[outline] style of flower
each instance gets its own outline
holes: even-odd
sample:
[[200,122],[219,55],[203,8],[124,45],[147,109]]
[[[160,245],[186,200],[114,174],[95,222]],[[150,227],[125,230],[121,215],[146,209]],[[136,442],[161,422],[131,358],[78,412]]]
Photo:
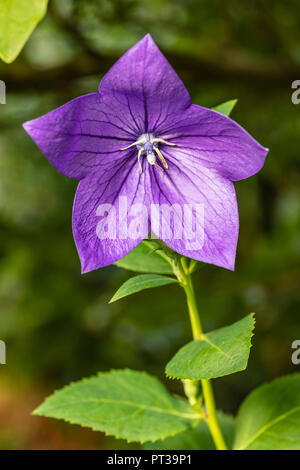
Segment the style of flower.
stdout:
[[[150,207],[166,205],[173,208],[203,206],[202,217],[195,215],[194,225],[199,223],[203,230],[203,242],[200,248],[191,250],[182,237],[159,236],[174,251],[191,258],[234,270],[234,265],[239,224],[236,196],[233,182],[252,176],[262,168],[267,151],[241,127],[231,119],[215,111],[191,103],[191,99],[184,85],[148,34],[120,58],[103,78],[97,92],[78,97],[46,115],[23,124],[25,129],[55,168],[64,175],[80,180],[75,198],[73,210],[73,232],[82,266],[82,272],[87,272],[113,263],[123,257],[140,243],[146,235],[143,230],[134,237],[124,236],[106,237],[99,233],[100,206],[106,206],[108,212],[116,209],[121,197],[126,197],[127,204],[126,217],[118,217],[119,228],[133,217],[131,210],[136,205],[148,208],[147,232],[151,230]],[[171,232],[174,232],[174,221],[170,215]]]

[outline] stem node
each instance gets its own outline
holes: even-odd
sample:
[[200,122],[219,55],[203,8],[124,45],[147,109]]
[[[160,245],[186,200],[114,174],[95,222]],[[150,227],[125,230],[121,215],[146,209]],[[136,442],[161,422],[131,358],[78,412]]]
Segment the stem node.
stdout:
[[[173,267],[174,273],[185,291],[192,330],[194,340],[202,339],[204,335],[201,323],[191,276],[191,273],[186,264],[186,259],[182,257],[180,260],[182,262],[178,264],[178,259],[174,262]],[[205,405],[203,416],[206,420],[216,447],[219,450],[228,450],[220,428],[217,415],[214,396],[212,386],[210,380],[206,379],[201,379],[202,388]],[[196,397],[197,393],[196,392],[197,381],[184,381],[184,386],[185,392],[192,406],[200,407],[201,405]]]

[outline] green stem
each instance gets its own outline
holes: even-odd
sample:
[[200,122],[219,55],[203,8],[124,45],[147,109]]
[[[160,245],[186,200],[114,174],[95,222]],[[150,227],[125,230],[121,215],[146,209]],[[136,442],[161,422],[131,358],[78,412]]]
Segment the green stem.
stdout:
[[[206,407],[207,415],[206,419],[213,439],[217,449],[220,450],[227,450],[227,448],[220,428],[217,416],[214,395],[212,386],[210,380],[202,379],[201,381],[204,400]],[[191,276],[184,271],[181,274],[181,282],[183,279],[182,285],[185,291],[193,336],[194,339],[201,339],[203,332],[193,286]]]
[[189,315],[192,329],[193,337],[195,339],[200,339],[203,333],[200,318],[198,311],[195,295],[191,278],[188,274],[186,277],[186,283],[183,287],[185,291],[186,295]]
[[193,258],[190,262],[189,268],[189,272],[190,274],[193,273],[193,272],[195,269],[198,263],[198,261],[197,260],[193,260]]

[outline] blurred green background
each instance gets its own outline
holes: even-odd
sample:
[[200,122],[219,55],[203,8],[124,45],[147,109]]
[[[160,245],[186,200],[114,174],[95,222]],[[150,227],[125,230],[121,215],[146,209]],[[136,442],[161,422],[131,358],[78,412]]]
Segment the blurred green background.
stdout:
[[[132,274],[116,267],[110,267],[82,276],[71,230],[71,211],[76,182],[57,173],[23,130],[21,124],[50,110],[81,94],[95,91],[102,76],[120,55],[149,31],[191,92],[193,102],[209,107],[234,98],[240,99],[232,116],[265,146],[271,149],[264,168],[257,176],[236,184],[240,215],[240,232],[235,273],[206,264],[195,275],[195,286],[205,329],[210,330],[231,323],[252,311],[257,313],[256,333],[247,371],[214,381],[218,405],[225,411],[235,414],[241,401],[252,388],[272,378],[298,370],[291,362],[291,342],[300,338],[299,311],[300,289],[300,159],[300,107],[291,103],[291,82],[300,78],[300,12],[298,1],[260,0],[184,0],[72,0],[51,1],[46,17],[38,26],[20,56],[12,65],[0,64],[0,79],[7,83],[7,104],[0,106],[0,337],[7,345],[7,365],[0,366],[0,449],[63,449],[126,448],[126,444],[79,427],[29,415],[31,411],[53,390],[73,380],[112,368],[144,369],[164,380],[164,366],[178,348],[192,339],[183,294],[178,287],[171,286],[138,294],[111,305],[107,302],[117,288]],[[167,381],[167,385],[173,392],[182,393],[180,382]]]

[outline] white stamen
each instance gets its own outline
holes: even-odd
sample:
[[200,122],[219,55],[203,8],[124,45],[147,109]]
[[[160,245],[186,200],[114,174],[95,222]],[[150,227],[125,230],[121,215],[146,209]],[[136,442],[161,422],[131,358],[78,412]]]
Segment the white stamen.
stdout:
[[[168,165],[164,157],[158,147],[159,142],[160,143],[172,146],[177,145],[164,140],[160,138],[156,138],[153,133],[144,133],[146,134],[141,134],[137,141],[127,146],[128,147],[121,148],[121,150],[126,150],[136,145],[138,152],[138,161],[140,168],[142,174],[142,166],[140,158],[143,156],[147,156],[147,162],[151,165],[157,166],[164,172],[164,168],[168,170]],[[157,156],[164,166],[162,167],[156,163]]]

